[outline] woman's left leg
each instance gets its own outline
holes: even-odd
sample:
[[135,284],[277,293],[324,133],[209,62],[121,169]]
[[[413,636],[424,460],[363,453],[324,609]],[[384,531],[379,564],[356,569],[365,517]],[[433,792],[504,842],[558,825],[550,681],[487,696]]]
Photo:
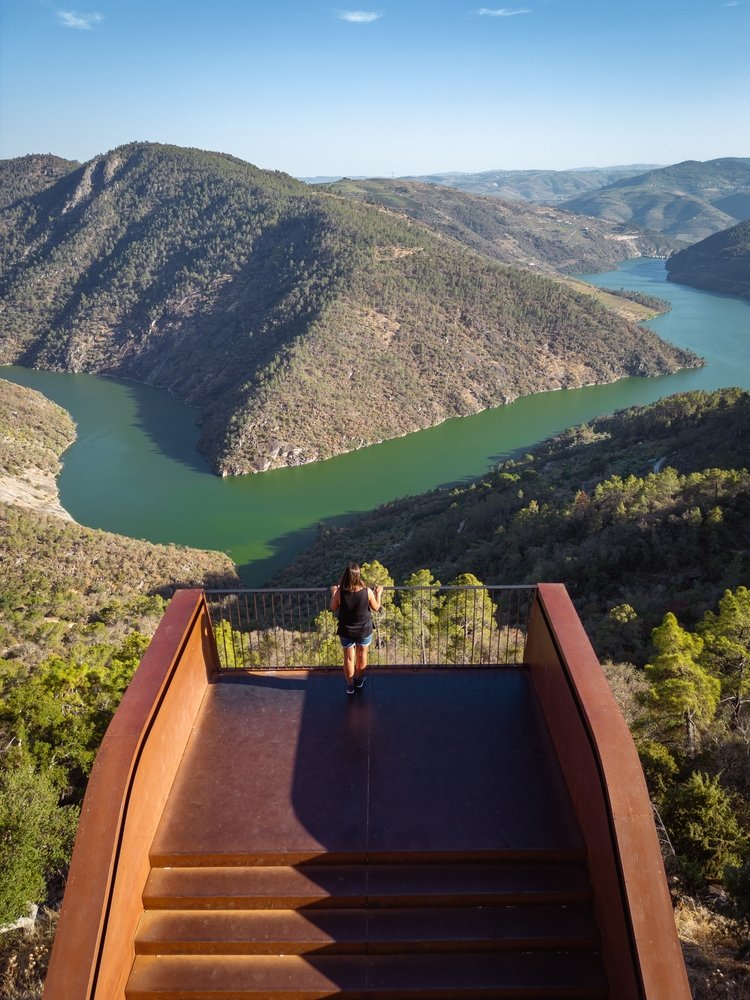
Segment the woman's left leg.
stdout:
[[355,681],[355,687],[360,688],[363,686],[365,678],[364,675],[367,665],[369,644],[363,645],[356,645],[356,661],[354,683]]

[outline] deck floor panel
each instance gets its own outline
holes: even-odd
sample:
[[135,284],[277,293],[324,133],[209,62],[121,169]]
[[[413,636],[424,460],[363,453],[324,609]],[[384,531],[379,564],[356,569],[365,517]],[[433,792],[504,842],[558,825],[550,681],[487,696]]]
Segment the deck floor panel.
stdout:
[[223,677],[209,688],[153,843],[152,858],[163,863],[209,863],[213,855],[238,865],[251,858],[268,863],[288,855],[292,864],[307,858],[374,852],[539,851],[574,852],[581,849],[581,839],[528,673],[524,669],[373,670],[364,689],[351,698],[345,694],[341,676],[331,672],[261,672]]

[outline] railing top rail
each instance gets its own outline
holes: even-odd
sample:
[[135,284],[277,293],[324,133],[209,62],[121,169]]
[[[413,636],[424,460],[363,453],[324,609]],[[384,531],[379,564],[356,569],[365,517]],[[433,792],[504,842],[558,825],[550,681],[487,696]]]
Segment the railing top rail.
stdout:
[[[402,591],[417,590],[437,590],[441,591],[460,590],[471,590],[536,591],[536,585],[507,585],[485,584],[479,585],[433,584],[431,585],[390,585],[384,586],[384,590]],[[291,587],[269,588],[206,588],[204,592],[208,595],[258,593],[282,594],[295,593],[326,593],[330,591],[330,586],[322,587]]]

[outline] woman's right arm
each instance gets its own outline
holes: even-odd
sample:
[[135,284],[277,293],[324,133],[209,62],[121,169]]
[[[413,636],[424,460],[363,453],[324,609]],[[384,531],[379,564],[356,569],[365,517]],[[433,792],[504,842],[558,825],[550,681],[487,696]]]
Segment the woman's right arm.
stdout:
[[330,610],[334,612],[339,609],[340,603],[340,593],[338,584],[331,587],[331,593]]
[[382,607],[380,600],[384,587],[379,585],[374,588],[374,592],[372,589],[368,589],[368,596],[369,606],[372,611],[379,611]]

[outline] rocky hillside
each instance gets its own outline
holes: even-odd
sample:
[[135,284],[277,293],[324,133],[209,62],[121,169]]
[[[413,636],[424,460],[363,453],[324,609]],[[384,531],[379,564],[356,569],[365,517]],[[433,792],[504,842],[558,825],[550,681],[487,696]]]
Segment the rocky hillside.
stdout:
[[400,212],[429,226],[438,232],[490,258],[508,265],[531,268],[543,273],[587,273],[613,269],[624,259],[637,256],[664,256],[674,247],[668,237],[649,236],[637,230],[556,210],[552,207],[465,193],[450,187],[405,180],[344,180],[326,187],[328,191]]
[[722,158],[705,162],[688,161],[664,168],[650,171],[635,177],[621,179],[597,191],[563,202],[562,207],[569,211],[668,235],[683,244],[691,244],[750,217],[750,158]]
[[[223,475],[317,460],[544,389],[609,381],[626,374],[656,374],[695,362],[694,358],[608,312],[598,303],[537,275],[504,267],[457,246],[421,224],[379,208],[316,191],[284,174],[262,171],[233,157],[173,147],[134,143],[80,165],[0,214],[0,360],[61,370],[115,374],[167,387],[202,410],[201,448]],[[14,177],[28,158],[13,164]]]
[[40,394],[0,379],[0,501],[13,503],[24,507],[70,519],[59,503],[56,480],[60,467],[60,455],[75,439],[75,427],[69,413]]
[[713,235],[700,242],[673,255],[667,262],[668,280],[716,292],[750,297],[750,219],[727,230]]

